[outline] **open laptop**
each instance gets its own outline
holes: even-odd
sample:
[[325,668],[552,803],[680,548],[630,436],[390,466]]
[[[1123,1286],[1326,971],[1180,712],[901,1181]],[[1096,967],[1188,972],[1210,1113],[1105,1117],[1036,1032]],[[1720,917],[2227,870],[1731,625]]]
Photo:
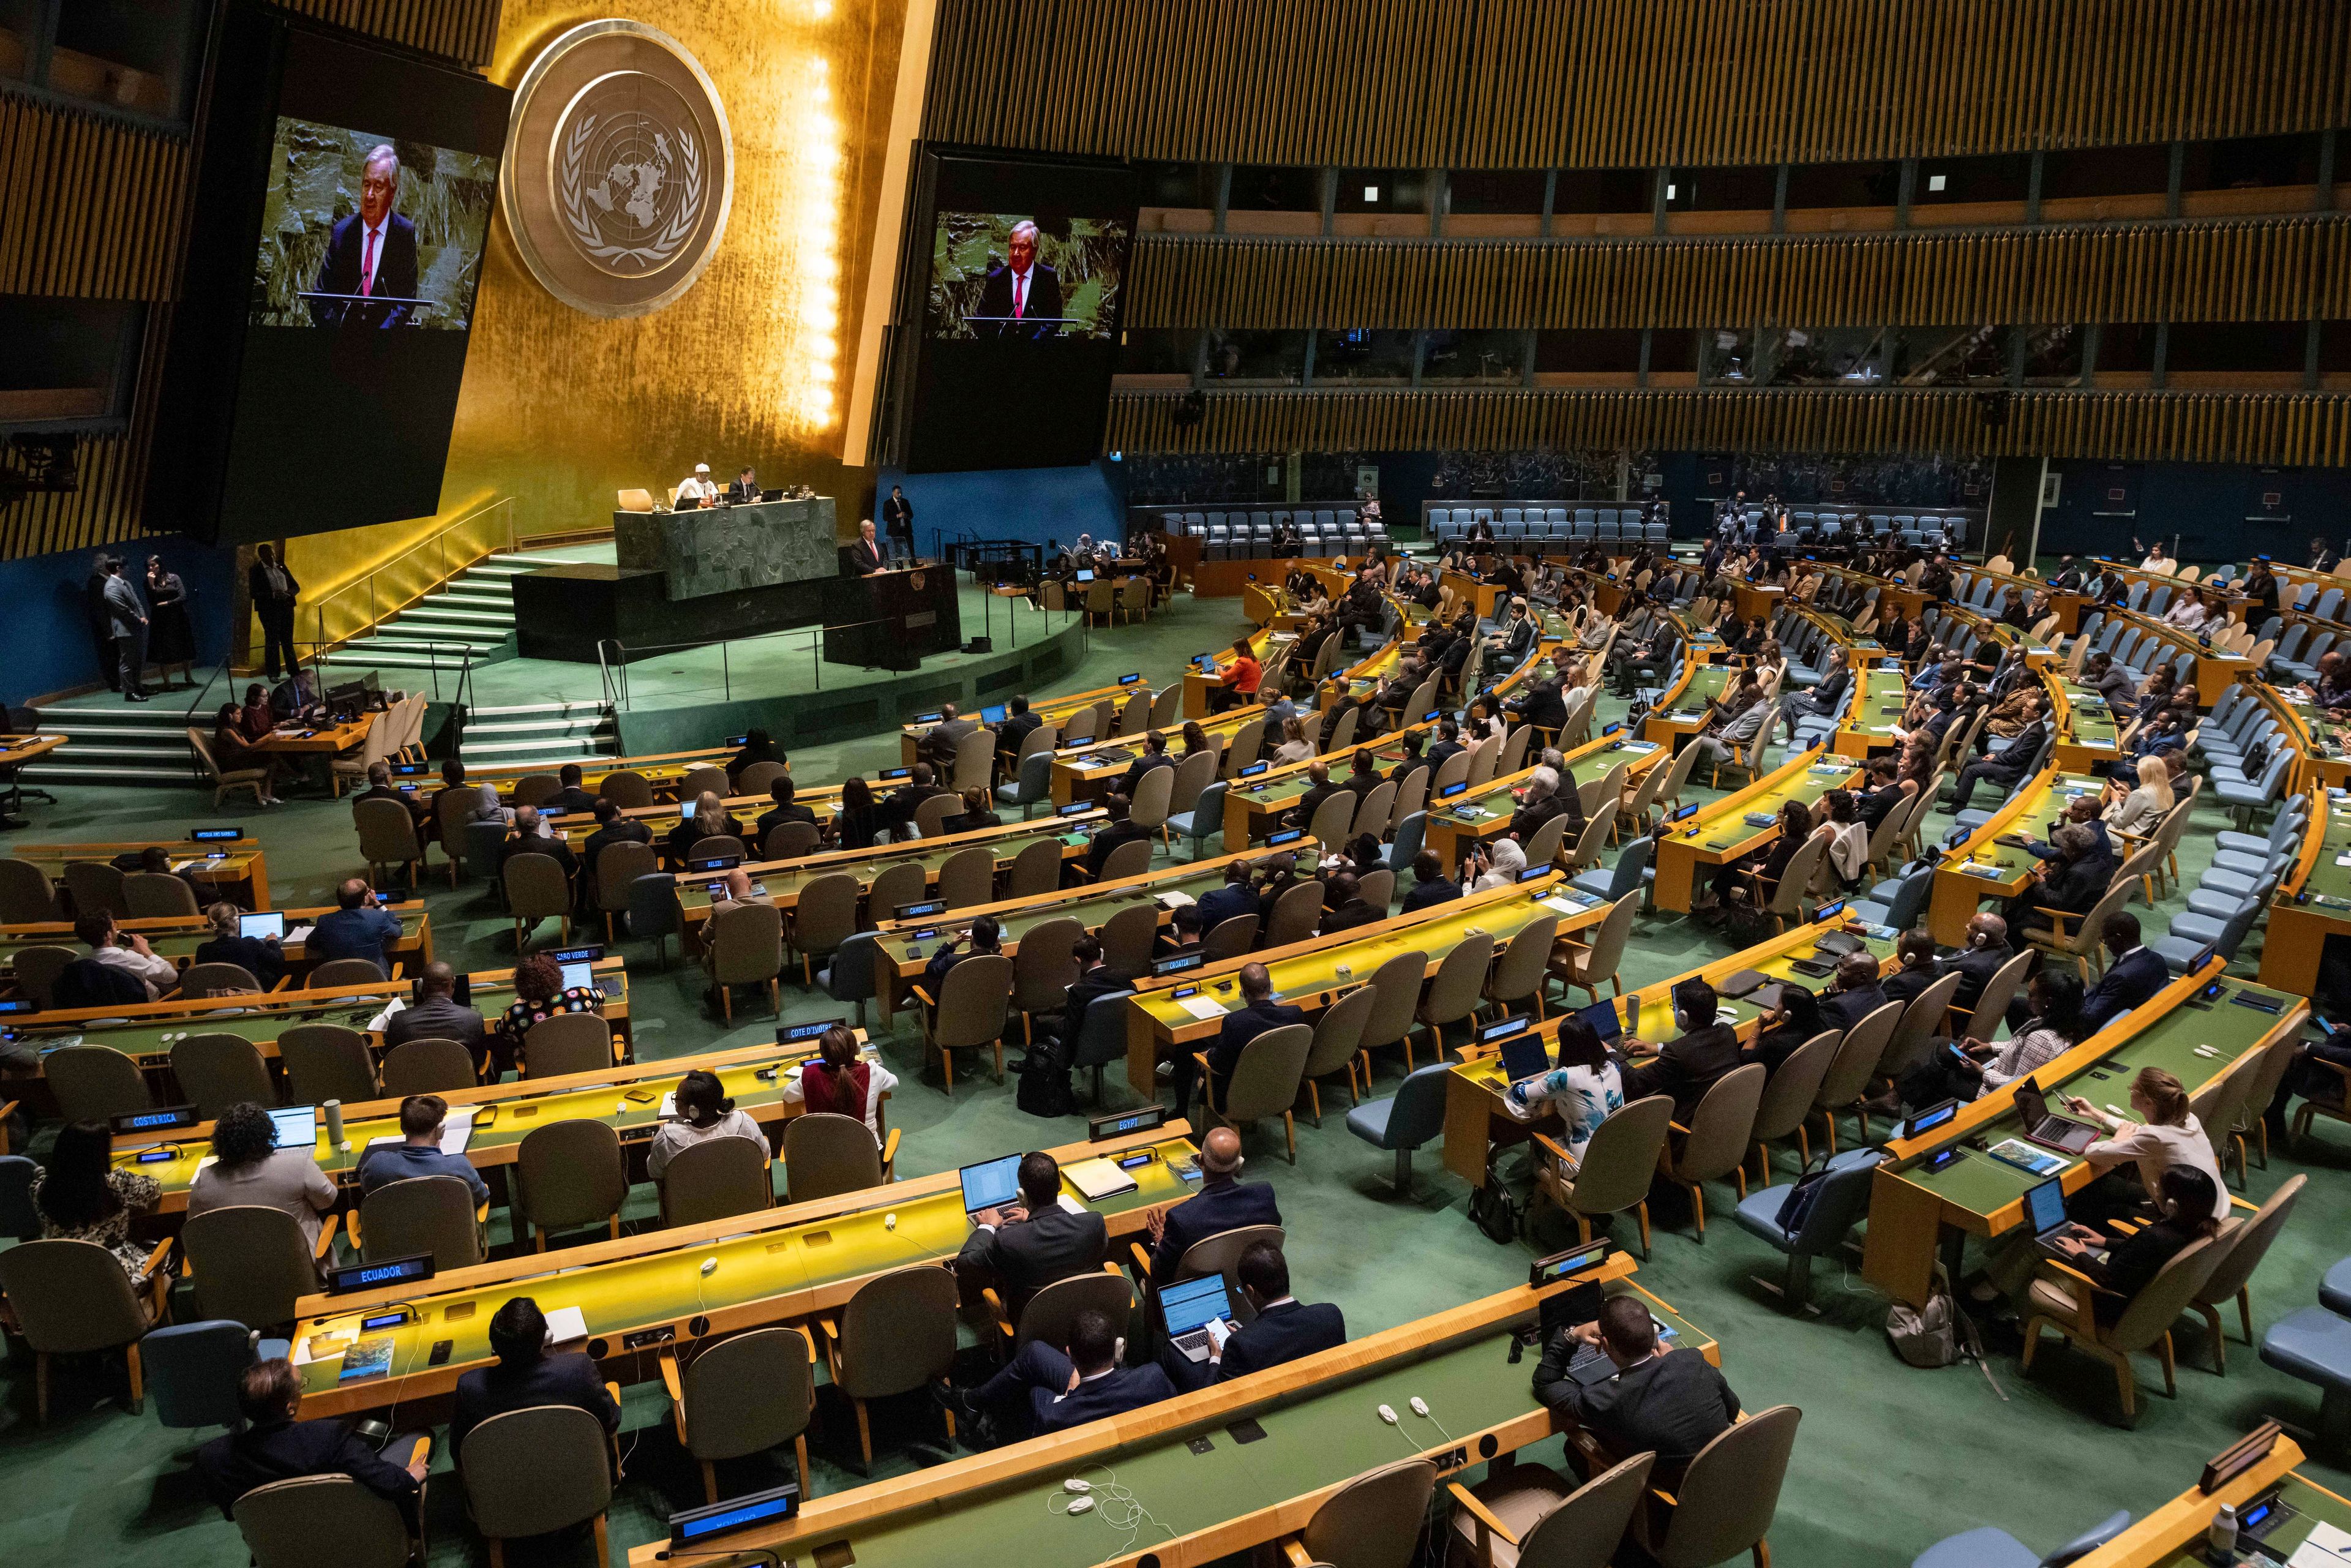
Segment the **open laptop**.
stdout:
[[1552,1066],[1543,1036],[1529,1030],[1502,1040],[1499,1051],[1507,1079],[1513,1085],[1541,1078]]
[[268,1109],[267,1113],[274,1126],[274,1148],[310,1152],[315,1150],[319,1136],[318,1108],[313,1104]]
[[1591,1005],[1578,1010],[1577,1016],[1594,1031],[1604,1048],[1614,1048],[1621,1039],[1623,1032],[1622,1022],[1614,1001],[1604,1001]]
[[2095,1231],[2069,1219],[2062,1181],[2053,1177],[2028,1189],[2023,1197],[2025,1218],[2032,1230],[2036,1246],[2051,1256],[2064,1259],[2068,1256],[2055,1245],[2059,1240],[2071,1239],[2091,1244],[2094,1257],[2102,1258],[2106,1249],[2106,1239]]
[[283,939],[286,932],[286,919],[283,910],[255,913],[242,913],[239,916],[239,936],[246,937]]
[[984,725],[994,726],[1006,722],[1008,715],[1008,707],[1004,705],[992,705],[982,707],[980,720]]
[[1000,1208],[1017,1202],[1019,1197],[1018,1173],[1022,1155],[1015,1154],[961,1167],[958,1174],[967,1218],[989,1208]]
[[1210,1323],[1224,1323],[1228,1329],[1238,1327],[1223,1275],[1214,1274],[1181,1281],[1161,1288],[1157,1296],[1169,1343],[1194,1364],[1205,1363],[1211,1353]]
[[2031,1077],[2017,1084],[2013,1099],[2027,1141],[2068,1155],[2078,1155],[2101,1135],[2099,1128],[2050,1113],[2046,1097]]

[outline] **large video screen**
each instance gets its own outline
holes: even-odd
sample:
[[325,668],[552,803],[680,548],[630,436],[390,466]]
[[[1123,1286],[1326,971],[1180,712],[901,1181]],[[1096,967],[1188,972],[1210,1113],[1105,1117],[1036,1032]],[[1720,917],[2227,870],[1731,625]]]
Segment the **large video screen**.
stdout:
[[149,495],[151,518],[206,538],[244,542],[431,515],[437,509],[503,150],[509,93],[482,78],[391,53],[238,0],[228,17],[210,92],[185,288],[165,377],[163,433]]
[[1125,270],[1134,218],[1132,180],[1122,167],[1051,165],[934,155],[925,162],[928,257],[919,360],[914,370],[905,466],[915,471],[1081,465],[1095,456],[1115,362]]

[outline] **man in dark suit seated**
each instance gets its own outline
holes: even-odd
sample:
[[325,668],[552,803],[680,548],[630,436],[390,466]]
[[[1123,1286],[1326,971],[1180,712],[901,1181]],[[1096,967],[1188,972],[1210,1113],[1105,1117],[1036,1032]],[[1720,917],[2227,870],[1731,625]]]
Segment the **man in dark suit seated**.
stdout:
[[[1963,976],[1951,1001],[1952,1009],[1971,1014],[1980,999],[1984,989],[1999,968],[2015,956],[2007,939],[2009,923],[1999,914],[1982,912],[1972,917],[1968,923],[1960,952],[1946,961],[1946,972],[1955,970]],[[1959,1027],[1958,1020],[1953,1020],[1954,1030]]]
[[[1274,1029],[1305,1021],[1305,1014],[1297,1007],[1273,1001],[1270,974],[1262,963],[1251,962],[1239,970],[1238,984],[1244,1006],[1226,1015],[1217,1036],[1207,1051],[1215,1093],[1219,1103],[1245,1046],[1259,1035]],[[1169,1073],[1176,1094],[1175,1115],[1188,1114],[1189,1098],[1198,1071],[1194,1052],[1183,1051],[1173,1064]]]
[[1439,722],[1437,743],[1430,747],[1427,759],[1432,770],[1429,794],[1433,797],[1437,787],[1437,774],[1452,757],[1462,754],[1466,749],[1459,742],[1457,722],[1449,718]]
[[2166,988],[2171,977],[2163,957],[2142,946],[2140,920],[2126,909],[2110,915],[2101,939],[2113,958],[2103,977],[2084,997],[2084,1023],[2092,1030],[2103,1028],[2119,1015],[2144,1003]]
[[917,762],[913,767],[905,781],[880,803],[877,810],[879,819],[892,827],[895,835],[902,839],[913,839],[915,813],[924,802],[937,796],[953,792],[935,783],[935,772],[928,762]]
[[571,1406],[598,1417],[608,1435],[618,1430],[621,1411],[591,1358],[578,1353],[553,1354],[548,1345],[548,1322],[534,1299],[522,1295],[507,1301],[493,1316],[486,1334],[496,1359],[492,1365],[461,1375],[455,1388],[450,1423],[451,1455],[462,1466],[465,1438],[481,1422],[507,1412],[543,1406]]
[[[2116,866],[2112,856],[2096,854],[2096,837],[2083,824],[2066,823],[2051,835],[2058,858],[2042,862],[2035,870],[2035,878],[2011,904],[2008,911],[2011,925],[2022,931],[2055,928],[2048,910],[2075,915],[2085,914],[2105,892]],[[2069,935],[2075,926],[2070,922],[2065,928]]]
[[1331,782],[1327,762],[1319,758],[1309,763],[1307,772],[1309,786],[1284,819],[1285,825],[1301,827],[1311,826],[1317,810],[1329,797],[1343,790],[1343,786]]
[[1079,977],[1067,988],[1065,1008],[1058,1019],[1040,1019],[1040,1031],[1049,1044],[1057,1043],[1065,1059],[1075,1047],[1088,1008],[1098,998],[1131,989],[1132,977],[1119,974],[1102,962],[1102,946],[1099,937],[1090,933],[1078,938],[1071,947],[1071,956],[1080,968]]
[[359,1438],[340,1419],[298,1420],[301,1377],[289,1361],[277,1357],[249,1365],[239,1375],[237,1401],[246,1427],[205,1443],[198,1451],[194,1467],[208,1496],[226,1518],[233,1518],[235,1504],[246,1493],[275,1482],[308,1477],[346,1475],[399,1508],[413,1531],[415,1528],[417,1496],[429,1462],[429,1438],[423,1433],[393,1436],[380,1452]]
[[1326,890],[1327,907],[1318,928],[1318,935],[1325,936],[1377,922],[1385,917],[1386,910],[1373,905],[1361,896],[1359,878],[1353,873],[1341,872],[1331,878]]
[[1200,949],[1206,930],[1199,904],[1179,906],[1171,914],[1169,925],[1155,937],[1151,956],[1155,965],[1165,960],[1195,953]]
[[1503,703],[1505,712],[1539,729],[1555,732],[1566,722],[1567,711],[1562,693],[1563,678],[1555,674],[1537,681],[1522,697],[1510,699]]
[[981,727],[977,720],[961,716],[956,703],[942,704],[942,716],[923,737],[918,744],[919,755],[935,769],[942,772],[951,769],[955,764],[962,741]]
[[1134,799],[1144,778],[1153,770],[1175,766],[1167,755],[1167,742],[1164,732],[1153,731],[1144,737],[1143,751],[1137,756],[1114,789],[1114,793]]
[[[316,293],[402,299],[416,298],[420,283],[415,225],[392,210],[397,203],[401,172],[396,152],[391,145],[379,145],[368,154],[363,166],[359,212],[336,223],[312,287]],[[319,325],[392,329],[407,325],[417,308],[406,304],[374,305],[347,300],[313,299],[308,303],[313,320]]]
[[[405,808],[420,834],[420,839],[428,816],[428,806],[416,794],[405,792],[392,787],[390,764],[380,761],[369,765],[368,772],[369,789],[350,798],[354,808],[360,800],[389,800]],[[162,868],[142,864],[122,867],[126,870],[169,870],[168,860]]]
[[506,864],[517,855],[530,853],[543,854],[559,862],[568,880],[577,876],[579,860],[563,833],[542,830],[542,818],[538,808],[524,806],[516,809],[515,830],[499,846],[499,866],[502,876]]
[[539,808],[545,814],[560,815],[593,811],[602,797],[584,789],[582,768],[578,763],[566,763],[559,771],[559,790],[541,803]]
[[1107,1231],[1102,1216],[1089,1208],[1073,1215],[1060,1206],[1061,1169],[1051,1155],[1034,1151],[1024,1157],[1018,1172],[1022,1203],[1002,1209],[985,1209],[972,1217],[975,1228],[956,1260],[958,1275],[970,1294],[993,1287],[1013,1322],[1036,1291],[1057,1281],[1099,1270],[1108,1254]]
[[1211,1327],[1212,1343],[1206,1362],[1194,1362],[1171,1344],[1163,1347],[1159,1364],[1180,1391],[1189,1392],[1336,1347],[1347,1341],[1343,1315],[1336,1304],[1304,1304],[1292,1297],[1289,1270],[1281,1250],[1268,1241],[1258,1241],[1244,1249],[1235,1267],[1241,1289],[1256,1316],[1228,1334]]
[[466,1047],[479,1067],[487,1051],[485,1020],[478,1010],[455,1002],[455,973],[450,963],[437,959],[426,965],[418,977],[419,998],[391,1016],[382,1028],[387,1051],[409,1040],[423,1039],[452,1039]]
[[[644,822],[625,817],[618,804],[611,800],[599,799],[591,810],[598,825],[583,842],[578,856],[579,862],[587,868],[592,880],[601,852],[612,844],[622,842],[650,844],[653,838],[652,830]],[[583,881],[582,891],[583,908],[592,906],[591,887]]]
[[1130,821],[1131,798],[1122,793],[1113,793],[1105,802],[1109,821],[1094,832],[1082,862],[1087,881],[1099,881],[1111,853],[1122,846],[1139,840],[1148,841],[1152,836],[1151,831]]
[[1677,1484],[1698,1452],[1737,1420],[1740,1401],[1722,1375],[1698,1351],[1661,1348],[1648,1308],[1638,1295],[1626,1294],[1608,1298],[1594,1322],[1561,1330],[1550,1342],[1533,1376],[1533,1393],[1541,1403],[1587,1432],[1614,1457],[1652,1451],[1658,1457],[1651,1479]]
[[1997,752],[1967,764],[1958,775],[1957,790],[1951,808],[1954,816],[1968,809],[1978,782],[1989,780],[2002,793],[2011,790],[2025,777],[2048,734],[2043,703],[2038,697],[2029,700],[2025,707],[2027,721],[2024,727]]
[[1009,758],[1017,756],[1029,735],[1043,724],[1042,716],[1030,712],[1029,698],[1025,695],[1016,695],[1009,702],[1008,717],[997,728],[997,748],[1000,756]]
[[757,843],[753,852],[755,855],[763,854],[766,842],[774,829],[789,821],[799,821],[816,825],[816,818],[811,809],[795,803],[796,787],[789,773],[778,776],[770,785],[770,797],[775,805],[758,818],[756,824]]
[[1195,907],[1198,909],[1204,932],[1213,932],[1221,922],[1238,916],[1258,913],[1258,896],[1249,884],[1250,866],[1246,860],[1234,860],[1226,865],[1223,884],[1199,898]]
[[1405,894],[1401,912],[1407,914],[1437,904],[1460,898],[1462,890],[1459,883],[1447,877],[1442,860],[1434,852],[1423,851],[1413,862],[1415,885]]
[[1210,1130],[1201,1141],[1202,1186],[1198,1193],[1179,1202],[1147,1211],[1144,1228],[1152,1248],[1150,1268],[1153,1280],[1164,1282],[1175,1278],[1186,1252],[1197,1242],[1229,1230],[1282,1223],[1274,1188],[1263,1182],[1241,1183],[1238,1175],[1244,1162],[1238,1133],[1228,1126]]
[[1023,220],[1014,225],[1007,239],[1008,262],[991,267],[984,278],[977,311],[973,329],[979,336],[1044,340],[1061,333],[1063,299],[1056,268],[1037,260],[1038,229],[1034,223]]
[[1676,1118],[1686,1123],[1708,1086],[1740,1065],[1740,1042],[1734,1027],[1716,1021],[1719,1003],[1712,985],[1694,978],[1677,985],[1671,992],[1677,1021],[1685,1033],[1663,1045],[1655,1058],[1633,1069],[1625,1090],[1627,1102],[1656,1094],[1670,1095],[1676,1105]]
[[974,1394],[950,1389],[944,1397],[981,1448],[1049,1434],[1119,1415],[1176,1396],[1177,1391],[1159,1365],[1123,1366],[1124,1336],[1104,1313],[1090,1310],[1078,1313],[1071,1323],[1066,1353],[1039,1339],[1030,1342]]

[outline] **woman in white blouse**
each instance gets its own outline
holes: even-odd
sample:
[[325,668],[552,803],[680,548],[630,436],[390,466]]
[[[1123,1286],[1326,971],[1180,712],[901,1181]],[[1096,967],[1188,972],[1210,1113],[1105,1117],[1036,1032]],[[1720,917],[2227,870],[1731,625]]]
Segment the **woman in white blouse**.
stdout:
[[757,1121],[725,1095],[723,1085],[716,1074],[700,1069],[684,1074],[674,1092],[674,1115],[657,1130],[647,1154],[647,1173],[656,1183],[662,1180],[669,1163],[686,1148],[718,1137],[741,1136],[758,1144],[764,1157],[768,1150],[766,1138]]
[[2164,619],[2168,625],[2190,632],[2200,632],[2206,623],[2209,612],[2199,597],[2196,593],[2182,591],[2171,605]]
[[804,1103],[810,1110],[861,1116],[879,1142],[883,1135],[879,1108],[884,1096],[896,1086],[897,1079],[877,1061],[862,1060],[853,1031],[845,1025],[833,1025],[819,1040],[819,1056],[789,1073],[782,1095],[787,1103]]
[[1555,1109],[1562,1122],[1567,1159],[1562,1175],[1571,1175],[1578,1167],[1588,1144],[1603,1121],[1624,1107],[1625,1091],[1621,1071],[1608,1057],[1593,1028],[1573,1014],[1561,1021],[1556,1050],[1556,1067],[1538,1078],[1510,1085],[1507,1100],[1512,1111],[1532,1117],[1545,1103]]
[[2119,781],[2109,779],[2106,786],[2106,802],[2100,815],[2111,832],[2144,837],[2171,810],[2175,800],[2167,767],[2158,757],[2142,757],[2137,765],[2138,786],[2125,792]]
[[[2069,1204],[2069,1211],[2088,1223],[2127,1213],[2153,1202],[2165,1169],[2181,1165],[2204,1172],[2220,1193],[2227,1190],[2211,1141],[2190,1109],[2186,1089],[2175,1075],[2160,1068],[2146,1067],[2136,1075],[2127,1097],[2131,1116],[2119,1116],[2085,1098],[2065,1096],[2067,1105],[2080,1119],[2095,1124],[2110,1134],[2085,1148],[2081,1157],[2101,1176],[2130,1167],[2137,1179],[2136,1190],[2126,1181],[2095,1184]],[[2082,1210],[2085,1198],[2103,1211],[2094,1216]]]

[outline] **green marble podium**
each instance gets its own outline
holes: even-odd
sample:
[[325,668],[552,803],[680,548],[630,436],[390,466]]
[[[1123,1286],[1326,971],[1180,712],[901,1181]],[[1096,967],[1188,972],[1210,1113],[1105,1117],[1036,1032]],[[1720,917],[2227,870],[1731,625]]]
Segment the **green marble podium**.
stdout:
[[613,520],[618,566],[625,571],[659,571],[665,577],[665,596],[672,601],[695,600],[716,594],[832,578],[839,573],[833,497],[819,497],[666,512],[614,512]]

